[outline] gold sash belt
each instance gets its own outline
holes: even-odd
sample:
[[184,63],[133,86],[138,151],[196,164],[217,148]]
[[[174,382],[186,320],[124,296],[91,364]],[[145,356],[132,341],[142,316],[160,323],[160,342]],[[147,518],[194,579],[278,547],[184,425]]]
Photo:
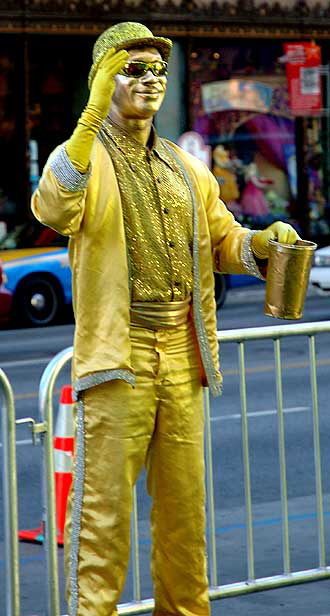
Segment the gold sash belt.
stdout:
[[189,311],[191,298],[190,297],[185,300],[165,303],[147,302],[132,302],[130,311],[131,321],[132,325],[137,325],[145,327],[149,329],[168,328],[174,327],[182,324],[186,322]]

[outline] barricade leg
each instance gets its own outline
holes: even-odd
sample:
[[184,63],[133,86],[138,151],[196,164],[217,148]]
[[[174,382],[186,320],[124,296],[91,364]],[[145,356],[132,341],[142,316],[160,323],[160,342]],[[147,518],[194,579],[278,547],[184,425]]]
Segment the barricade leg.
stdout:
[[6,616],[19,616],[20,612],[19,569],[18,543],[17,530],[18,522],[16,466],[16,429],[14,399],[12,389],[8,380],[4,372],[0,368],[0,394],[4,401],[4,405],[2,406],[3,462],[2,466],[3,472],[3,492],[4,514],[5,559],[6,561]]
[[57,543],[56,513],[55,506],[55,476],[53,441],[53,412],[52,397],[54,385],[57,377],[64,365],[70,361],[72,357],[72,347],[68,347],[56,355],[46,367],[40,381],[39,392],[39,413],[42,424],[47,425],[47,430],[44,434],[42,441],[43,449],[43,509],[44,513],[43,518],[45,530],[45,541],[47,572],[47,590],[48,616],[59,616],[60,612],[58,570]]

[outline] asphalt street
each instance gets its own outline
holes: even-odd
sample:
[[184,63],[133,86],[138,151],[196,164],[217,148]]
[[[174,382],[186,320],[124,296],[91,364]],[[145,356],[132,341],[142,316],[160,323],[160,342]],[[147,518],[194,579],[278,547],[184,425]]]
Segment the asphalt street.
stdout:
[[[260,340],[246,347],[248,415],[253,524],[254,561],[256,578],[273,577],[283,572],[281,489],[279,478],[278,427],[272,341]],[[237,344],[222,344],[220,351],[224,383],[223,395],[210,406],[213,459],[217,572],[217,585],[230,585],[247,580],[247,530],[244,502],[244,477],[242,457]],[[282,343],[283,391],[291,571],[296,572],[317,568],[319,563],[313,444],[312,404],[309,383],[309,363],[307,342],[298,336]],[[13,385],[17,418],[28,416],[38,418],[37,402],[39,381],[46,365],[55,354],[72,344],[73,324],[44,329],[0,331],[0,364]],[[223,616],[330,616],[330,579],[223,598],[212,602],[212,615]],[[32,528],[39,525],[41,518],[41,448],[31,446],[29,428],[20,426],[17,430],[17,451],[19,498],[19,528]],[[317,335],[318,384],[326,563],[330,566],[330,462],[329,369],[330,363],[329,348],[330,334]],[[43,546],[20,542],[21,602],[22,608],[21,616],[46,616],[45,561]],[[225,305],[218,315],[218,328],[224,330],[284,323],[263,315],[264,285],[230,290]],[[150,539],[148,522],[150,503],[145,491],[143,474],[137,483],[139,522],[139,536],[142,598],[150,598],[152,594],[149,566]],[[302,321],[315,322],[330,320],[330,298],[320,298],[309,292]],[[6,565],[2,556],[3,528],[0,522],[0,614],[4,614],[4,577]],[[63,550],[59,549],[61,601],[61,614],[67,613],[64,597]],[[60,387],[71,380],[68,367],[55,385],[54,408],[57,409]],[[132,570],[130,566],[122,602],[130,601],[132,594]]]

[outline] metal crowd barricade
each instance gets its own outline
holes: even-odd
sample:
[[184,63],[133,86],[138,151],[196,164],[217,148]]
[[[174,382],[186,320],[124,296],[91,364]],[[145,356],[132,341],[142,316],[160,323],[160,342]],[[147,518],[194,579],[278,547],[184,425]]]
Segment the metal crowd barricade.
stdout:
[[[58,572],[56,525],[55,490],[53,448],[53,393],[56,380],[59,374],[64,367],[72,358],[73,347],[69,347],[56,355],[47,366],[42,375],[39,388],[39,412],[41,420],[48,427],[43,440],[44,449],[43,458],[43,466],[44,506],[45,538],[44,544],[46,549],[47,571],[48,616],[60,616]],[[128,604],[121,604],[118,608],[119,614],[131,614],[148,612],[153,609],[154,603],[153,599],[141,600],[140,579],[138,524],[136,490],[134,488],[131,524],[131,540],[133,579],[133,601]]]
[[6,569],[6,616],[19,616],[20,610],[18,551],[18,519],[17,496],[16,453],[16,428],[14,398],[11,386],[5,373],[0,368],[0,390],[2,406],[2,440],[3,462],[2,467],[3,481],[4,534]]
[[[317,375],[315,344],[315,334],[330,333],[330,320],[319,323],[307,323],[269,327],[229,330],[217,333],[219,343],[237,342],[238,346],[241,410],[242,442],[247,534],[247,560],[248,578],[244,581],[219,586],[217,575],[216,542],[214,526],[213,484],[212,477],[208,476],[210,548],[210,598],[214,599],[243,594],[253,591],[269,589],[286,585],[317,580],[330,577],[330,566],[326,564],[323,503],[320,444]],[[245,343],[249,340],[272,339],[274,343],[275,372],[277,403],[280,476],[282,514],[283,557],[283,572],[278,575],[255,579],[254,556],[253,523],[250,472],[250,462],[245,371]],[[288,507],[283,409],[281,355],[280,339],[292,336],[305,336],[309,338],[310,382],[312,397],[315,482],[317,505],[319,567],[302,571],[292,571],[290,564],[290,553],[288,515]],[[208,439],[207,456],[208,465],[212,466],[212,456],[210,439]]]
[[[32,436],[32,442],[36,446],[38,435],[46,438],[44,451],[51,452],[47,461],[48,473],[54,467],[52,441],[52,417],[49,415],[49,427],[46,422],[38,423],[32,418],[28,417],[16,420],[14,398],[12,388],[6,375],[0,368],[0,398],[3,403],[1,407],[2,425],[2,446],[3,458],[2,463],[4,527],[4,547],[6,567],[5,582],[5,596],[6,616],[20,616],[19,554],[18,545],[18,510],[17,479],[16,442],[16,425],[31,424]],[[48,543],[53,549],[48,551],[50,558],[56,553],[52,541],[53,533],[56,541],[56,523],[52,527],[51,522],[55,515],[55,490],[51,491],[54,484],[54,473],[48,485],[48,475],[44,475],[44,496],[43,501],[46,505],[43,519],[47,518],[47,522],[44,526],[49,536]],[[51,561],[48,570],[50,574],[49,590],[53,586],[57,587],[57,561]],[[46,502],[45,495],[53,498]],[[56,614],[50,609],[49,614]]]
[[[233,330],[218,332],[218,340],[222,343],[238,343],[242,438],[247,536],[247,580],[224,585],[219,584],[217,568],[215,515],[210,411],[208,389],[204,390],[204,399],[206,426],[206,456],[208,512],[210,580],[209,598],[215,599],[330,577],[330,566],[326,564],[320,446],[317,378],[315,344],[315,334],[330,333],[330,321],[318,323],[308,323]],[[245,375],[245,342],[253,340],[272,339],[274,343],[275,372],[277,403],[282,519],[283,553],[283,572],[277,575],[256,579],[255,575],[249,441],[247,413],[247,399]],[[290,550],[288,526],[288,501],[287,492],[282,390],[281,350],[280,340],[292,336],[305,336],[309,338],[310,379],[312,396],[313,419],[314,459],[317,503],[319,567],[304,571],[292,571],[290,564]],[[34,439],[37,433],[42,433],[43,457],[43,519],[45,527],[45,543],[47,566],[47,576],[48,616],[60,616],[55,503],[55,489],[53,447],[53,394],[55,382],[61,370],[72,359],[72,346],[56,355],[46,368],[41,378],[39,392],[39,409],[41,424],[36,424],[29,417],[16,423],[32,422]],[[6,556],[10,572],[7,582],[7,616],[19,616],[19,581],[17,535],[17,501],[15,445],[15,417],[12,390],[4,374],[0,370],[0,386],[5,396],[7,412],[3,419],[4,461],[4,499],[6,504],[5,527]],[[136,495],[134,491],[132,522],[131,526],[132,540],[133,596],[131,601],[118,605],[118,612],[123,615],[144,613],[152,610],[154,603],[153,598],[141,599],[138,520]]]

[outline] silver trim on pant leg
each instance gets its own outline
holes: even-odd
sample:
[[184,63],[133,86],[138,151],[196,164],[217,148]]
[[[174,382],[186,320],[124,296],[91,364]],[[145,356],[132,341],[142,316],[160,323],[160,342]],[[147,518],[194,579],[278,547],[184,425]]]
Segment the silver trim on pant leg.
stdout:
[[73,497],[72,510],[71,533],[70,562],[70,607],[69,612],[70,616],[77,616],[78,612],[78,602],[79,598],[78,591],[78,563],[80,542],[81,522],[81,518],[85,472],[85,440],[84,417],[84,404],[82,399],[78,400],[77,417],[77,428],[75,446],[75,468],[73,484]]

